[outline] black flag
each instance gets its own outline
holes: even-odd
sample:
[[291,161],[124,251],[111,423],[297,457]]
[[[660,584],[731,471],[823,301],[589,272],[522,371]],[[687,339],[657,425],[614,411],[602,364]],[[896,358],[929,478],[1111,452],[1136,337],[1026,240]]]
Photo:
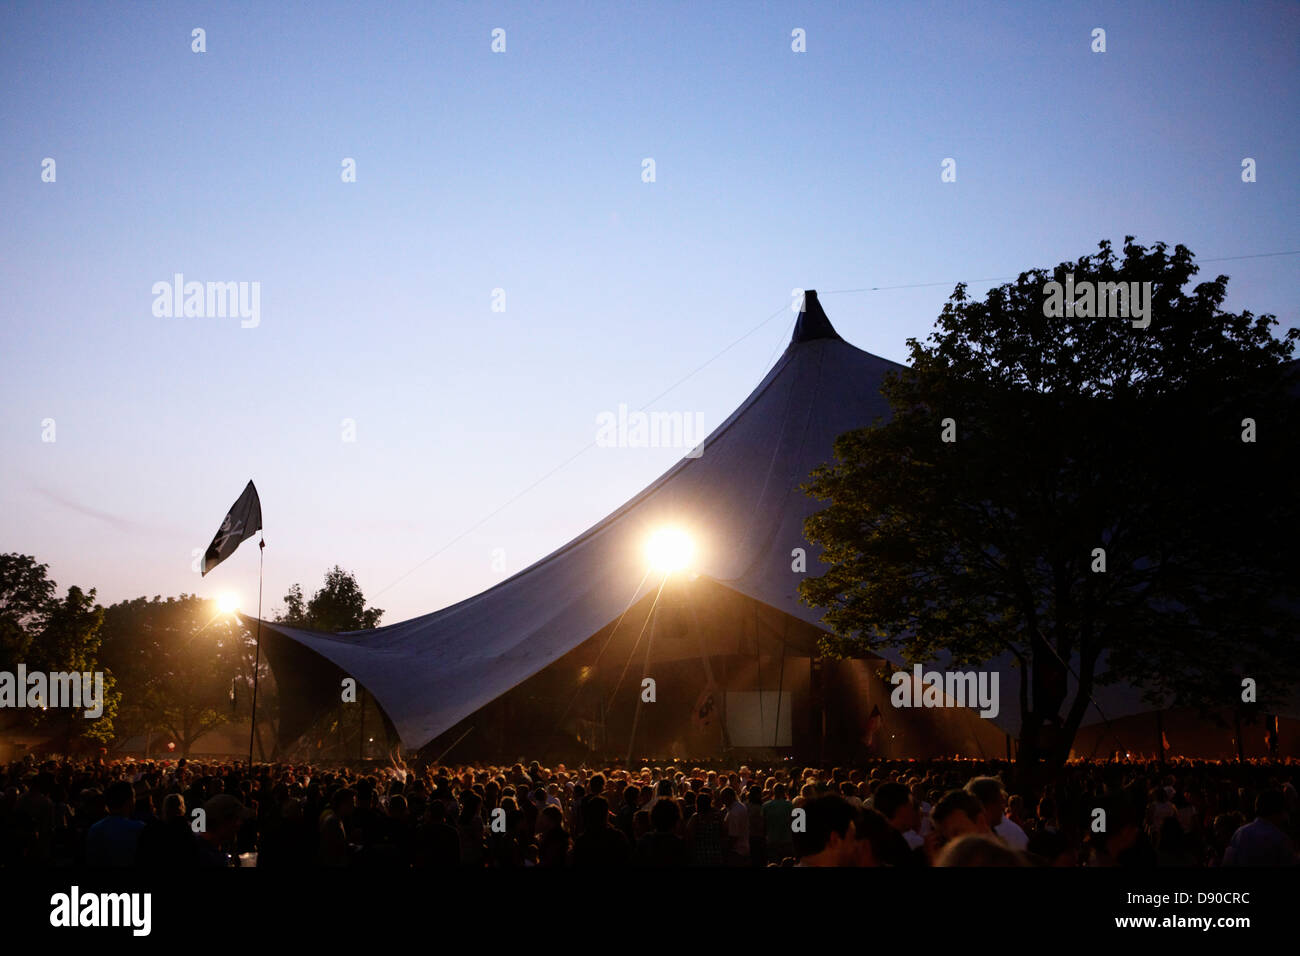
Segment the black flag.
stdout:
[[251,480],[225,517],[218,532],[204,555],[202,567],[202,575],[213,569],[233,553],[241,542],[262,529],[262,520],[260,502],[255,486]]

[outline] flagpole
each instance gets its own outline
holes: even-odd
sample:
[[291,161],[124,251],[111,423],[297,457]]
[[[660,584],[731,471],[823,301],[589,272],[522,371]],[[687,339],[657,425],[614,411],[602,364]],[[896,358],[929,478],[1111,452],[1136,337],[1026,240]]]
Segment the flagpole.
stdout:
[[249,757],[248,763],[251,775],[253,763],[254,744],[256,728],[256,707],[259,671],[260,671],[260,630],[262,607],[262,588],[264,557],[264,537],[259,537],[259,585],[258,610],[255,641],[256,647],[250,732]]

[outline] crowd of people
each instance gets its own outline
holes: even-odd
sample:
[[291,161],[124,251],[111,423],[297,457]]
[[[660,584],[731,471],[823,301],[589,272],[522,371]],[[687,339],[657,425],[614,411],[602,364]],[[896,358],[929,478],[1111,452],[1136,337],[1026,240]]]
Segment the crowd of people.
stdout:
[[1010,786],[1013,767],[999,761],[879,761],[853,768],[649,766],[634,771],[519,762],[509,766],[388,764],[331,767],[215,761],[28,759],[0,767],[0,865],[11,867],[73,866],[162,868],[217,867],[418,867],[935,866],[1168,867],[1296,865],[1298,763],[1071,763],[1048,784]]

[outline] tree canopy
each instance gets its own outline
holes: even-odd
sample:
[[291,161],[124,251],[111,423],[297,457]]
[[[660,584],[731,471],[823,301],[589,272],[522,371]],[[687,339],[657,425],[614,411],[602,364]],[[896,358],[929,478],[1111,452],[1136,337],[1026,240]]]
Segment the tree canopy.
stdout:
[[[194,595],[140,597],[103,607],[96,603],[96,592],[73,586],[61,598],[46,566],[27,554],[0,554],[0,670],[14,672],[21,662],[29,672],[104,672],[104,714],[98,719],[83,719],[80,711],[26,708],[0,711],[6,728],[20,725],[55,738],[51,746],[60,747],[78,737],[104,745],[139,736],[172,740],[180,754],[189,753],[198,740],[216,729],[249,719],[255,660],[253,636],[238,616],[220,611],[217,602]],[[294,585],[277,620],[303,627],[334,632],[375,627],[384,611],[369,606],[354,576],[336,565],[326,573],[322,587],[306,602],[299,585]],[[263,659],[259,692],[259,723],[275,720],[277,688]]]
[[293,626],[332,633],[376,628],[383,613],[382,609],[367,606],[365,597],[354,575],[336,565],[326,573],[323,585],[317,590],[309,601],[305,601],[301,586],[295,583],[284,597],[285,609],[276,615],[275,621]]
[[[33,556],[12,553],[0,554],[0,670],[13,671],[20,662],[29,672],[90,674],[101,670],[100,654],[102,637],[103,609],[95,603],[96,592],[72,585],[60,599],[54,582],[48,578],[48,566],[37,562]],[[76,709],[18,710],[6,715],[6,723],[21,723],[68,741],[80,738],[101,742],[113,739],[115,717],[120,695],[110,672],[103,675],[103,713],[97,718],[85,719],[84,712]]]
[[222,614],[215,601],[184,594],[177,597],[147,599],[142,597],[112,605],[104,611],[104,659],[122,687],[122,720],[124,732],[141,735],[160,734],[171,738],[180,753],[187,754],[199,738],[237,719],[239,699],[232,700],[233,687],[251,661],[245,663],[246,629],[230,614]]
[[[816,470],[805,490],[827,505],[805,525],[809,540],[822,548],[826,572],[801,584],[802,599],[827,611],[825,619],[839,637],[827,649],[843,653],[891,646],[918,663],[948,655],[955,665],[978,665],[1008,654],[1021,670],[1021,756],[1063,762],[1098,683],[1122,681],[1142,687],[1153,706],[1194,706],[1204,711],[1240,704],[1243,678],[1257,681],[1259,710],[1285,697],[1300,677],[1300,573],[1296,557],[1297,505],[1289,459],[1296,447],[1294,329],[1276,337],[1274,315],[1224,311],[1226,275],[1188,287],[1199,268],[1182,245],[1142,247],[1127,237],[1120,257],[1105,240],[1096,254],[1029,272],[975,300],[958,284],[925,342],[909,339],[910,365],[884,384],[892,419],[839,437],[833,461]],[[1091,290],[1090,282],[1150,283],[1151,309],[1148,326],[1061,304],[1053,283]]]

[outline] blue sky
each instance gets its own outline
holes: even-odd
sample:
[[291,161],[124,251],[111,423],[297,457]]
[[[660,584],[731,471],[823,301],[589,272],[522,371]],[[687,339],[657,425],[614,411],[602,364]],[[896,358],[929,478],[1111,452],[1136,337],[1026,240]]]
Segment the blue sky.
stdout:
[[[266,612],[295,580],[311,592],[332,563],[351,569],[390,623],[455,602],[526,566],[603,517],[679,459],[681,448],[591,448],[600,412],[639,407],[716,357],[652,407],[701,415],[710,430],[745,398],[789,338],[789,308],[720,356],[804,287],[817,288],[841,335],[871,352],[901,360],[907,336],[924,336],[956,281],[1005,276],[1091,252],[1099,239],[1183,242],[1203,259],[1300,249],[1298,4],[542,4],[7,4],[0,11],[0,550],[37,554],[60,585],[96,586],[105,602],[146,594],[235,592],[246,609],[256,604],[257,550],[248,545],[203,581],[190,566],[249,477],[259,485],[266,521]],[[180,271],[188,280],[260,282],[260,325],[242,329],[238,318],[156,318],[151,287]],[[1203,273],[1231,275],[1229,308],[1271,313],[1296,326],[1299,256],[1208,263]],[[949,284],[861,293],[827,291],[934,282]],[[1241,182],[1242,158],[1257,160],[1258,182]],[[944,158],[957,160],[957,182],[939,181]],[[357,182],[340,181],[343,158],[356,159]],[[791,51],[792,29],[806,30],[807,53]],[[193,28],[206,30],[206,53],[191,52]],[[1106,29],[1106,53],[1090,51],[1095,27]],[[56,182],[41,182],[43,158],[56,160]],[[492,53],[492,29],[506,30],[506,52]],[[656,181],[642,182],[644,158],[655,159]],[[342,420],[355,421],[356,441],[342,441]],[[44,419],[54,419],[56,441],[42,441]]]

